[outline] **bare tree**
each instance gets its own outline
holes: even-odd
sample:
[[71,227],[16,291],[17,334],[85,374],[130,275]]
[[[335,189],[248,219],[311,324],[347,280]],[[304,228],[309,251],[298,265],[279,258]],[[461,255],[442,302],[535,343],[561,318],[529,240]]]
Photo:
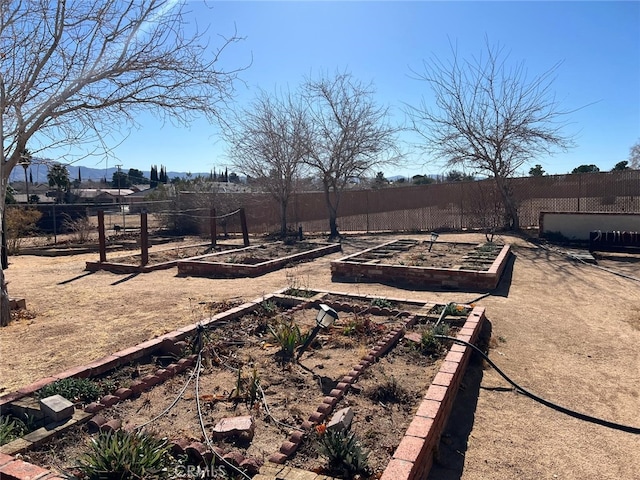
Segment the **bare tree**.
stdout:
[[[185,124],[201,113],[212,119],[219,117],[221,107],[230,97],[237,72],[218,69],[218,60],[225,47],[238,40],[236,36],[222,40],[222,46],[210,52],[203,31],[187,35],[183,29],[185,18],[182,3],[169,0],[61,0],[50,2],[38,0],[8,1],[0,0],[0,129],[3,148],[0,154],[0,218],[4,213],[4,201],[9,175],[27,146],[34,151],[41,151],[49,147],[93,143],[104,145],[124,126],[135,126],[137,114],[149,110],[162,118],[166,116]],[[1,313],[3,317],[9,315],[8,296],[4,283],[4,274],[0,273],[2,286]]]
[[519,228],[518,209],[507,181],[525,164],[534,160],[541,154],[552,154],[555,149],[565,150],[573,145],[571,137],[561,134],[566,125],[560,120],[570,112],[560,110],[559,104],[550,89],[559,63],[539,76],[529,79],[523,63],[507,65],[508,56],[501,47],[493,47],[486,41],[486,54],[468,61],[459,59],[456,49],[452,48],[453,59],[445,63],[436,57],[424,62],[424,73],[414,72],[419,80],[426,81],[434,93],[433,105],[424,98],[419,106],[408,106],[407,111],[412,120],[414,128],[425,140],[425,149],[437,158],[444,159],[450,167],[458,166],[467,167],[478,173],[484,173],[494,178],[506,212],[505,223],[515,230]]
[[252,103],[249,107],[239,112],[231,128],[225,130],[230,156],[235,167],[250,178],[253,182],[271,195],[279,205],[280,213],[280,233],[283,238],[287,233],[287,211],[289,202],[295,190],[303,165],[302,161],[307,154],[309,126],[303,105],[289,93],[282,95],[269,95],[263,91]]
[[388,108],[377,106],[373,99],[374,91],[371,85],[366,85],[353,78],[350,73],[338,73],[333,76],[323,75],[317,80],[308,79],[302,87],[302,95],[306,102],[312,128],[310,140],[309,153],[305,161],[319,176],[323,187],[329,215],[330,238],[339,238],[337,217],[341,194],[352,179],[359,178],[374,167],[395,162],[400,158],[396,144],[396,133],[400,130],[388,123]]
[[631,168],[636,169],[640,169],[640,138],[630,149],[629,160],[629,164]]

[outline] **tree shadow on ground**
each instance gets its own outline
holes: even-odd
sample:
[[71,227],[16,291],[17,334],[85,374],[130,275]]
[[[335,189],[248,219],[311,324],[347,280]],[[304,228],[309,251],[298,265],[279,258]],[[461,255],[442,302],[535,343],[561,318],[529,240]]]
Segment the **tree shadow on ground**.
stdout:
[[[434,462],[427,480],[459,480],[463,473],[468,440],[473,427],[477,405],[483,374],[483,359],[478,353],[473,352],[466,371],[458,391],[447,423],[440,438],[437,451],[434,457]],[[484,325],[478,347],[485,351],[483,343],[488,341],[491,335],[491,324],[488,320]]]

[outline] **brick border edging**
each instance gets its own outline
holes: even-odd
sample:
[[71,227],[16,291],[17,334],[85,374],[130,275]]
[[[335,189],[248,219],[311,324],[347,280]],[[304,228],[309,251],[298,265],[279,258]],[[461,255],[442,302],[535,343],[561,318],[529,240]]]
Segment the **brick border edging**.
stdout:
[[[376,249],[392,244],[395,240],[356,253],[330,262],[332,280],[344,280],[349,281],[353,279],[368,282],[397,282],[401,284],[434,286],[440,288],[470,288],[482,290],[496,288],[506,265],[511,248],[510,244],[504,245],[488,269],[479,271],[463,269],[425,267],[417,267],[387,264],[369,264],[351,261],[351,258]],[[466,242],[448,242],[467,244]]]
[[[405,435],[380,480],[414,480],[428,473],[432,465],[434,452],[449,415],[471,353],[470,347],[454,344],[446,356]],[[263,301],[278,295],[270,294],[213,316],[207,319],[115,353],[85,365],[69,369],[53,377],[47,377],[0,398],[0,407],[33,393],[43,386],[61,378],[77,377],[84,378],[102,373],[149,354],[168,346],[165,342],[170,341],[172,345],[196,331],[199,325],[207,326],[220,320],[237,318]],[[403,325],[394,327],[383,339],[379,341],[324,399],[317,409],[302,426],[306,430],[325,420],[338,402],[365,369],[388,351],[404,334],[406,328],[414,324],[419,316],[412,314],[407,316]],[[53,472],[0,452],[0,476],[5,480],[65,480]],[[183,371],[194,363],[193,354],[141,380],[139,393]],[[475,306],[456,338],[472,342],[478,337],[486,309]],[[86,406],[84,412],[93,414],[137,394],[133,388],[121,388],[113,395],[107,395],[98,402]],[[281,446],[279,452],[268,458],[271,463],[281,464],[295,452],[304,439],[304,432],[295,431]],[[295,312],[321,300],[302,302],[291,308]]]
[[[453,344],[427,391],[414,417],[380,480],[416,480],[427,476],[432,466],[434,453],[452,408],[460,384],[464,375],[471,353],[471,348],[460,344]],[[405,330],[416,323],[418,316],[412,314],[407,317],[403,325],[394,328],[365,355],[361,360],[336,386],[302,425],[303,431],[294,431],[282,445],[278,452],[271,455],[267,461],[276,464],[284,464],[297,450],[303,441],[306,433],[329,416],[339,401],[362,373],[380,357],[386,353],[404,334]],[[478,339],[485,316],[485,308],[475,306],[455,338],[472,343]],[[301,305],[293,308],[305,308]]]
[[[195,257],[188,259],[177,260],[178,275],[211,276],[216,276],[224,278],[257,277],[281,268],[292,262],[297,262],[313,259],[334,253],[341,250],[341,245],[338,243],[317,243],[319,246],[310,250],[278,258],[253,265],[249,264],[235,264],[224,262],[209,262],[200,260],[205,257],[221,255],[217,254]],[[260,246],[252,246],[241,250],[257,249]],[[234,253],[231,251],[229,252],[222,252],[222,254]]]
[[[380,480],[417,480],[427,476],[433,464],[433,455],[436,450],[440,437],[450,415],[457,392],[467,367],[472,349],[467,346],[455,343],[451,348],[423,399],[413,419]],[[456,338],[471,343],[475,342],[480,334],[482,324],[486,320],[484,307],[474,307]]]

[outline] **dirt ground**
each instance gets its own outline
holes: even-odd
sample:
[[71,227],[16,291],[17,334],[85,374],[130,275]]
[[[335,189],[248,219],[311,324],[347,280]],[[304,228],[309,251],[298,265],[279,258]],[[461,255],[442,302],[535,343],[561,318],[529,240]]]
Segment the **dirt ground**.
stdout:
[[[409,299],[467,303],[477,298],[478,293],[402,290],[380,284],[331,283],[329,261],[394,238],[386,235],[345,238],[342,252],[257,278],[213,280],[205,278],[177,277],[175,269],[136,275],[84,272],[84,263],[97,260],[97,254],[50,258],[31,256],[12,257],[6,275],[12,296],[25,298],[35,318],[19,320],[0,330],[0,389],[7,392],[47,375],[86,362],[198,320],[205,315],[201,302],[254,299],[286,286],[305,287]],[[514,381],[544,398],[575,410],[622,424],[640,427],[640,283],[613,272],[640,278],[640,256],[609,256],[596,267],[573,261],[556,252],[542,249],[520,238],[502,236],[500,240],[514,244],[512,261],[498,290],[476,303],[486,307],[495,340],[490,356]],[[465,377],[449,430],[444,434],[432,479],[634,479],[640,466],[640,442],[638,436],[578,420],[548,408],[514,391],[495,371],[474,366]],[[442,234],[440,241],[482,241],[484,236],[471,234]],[[424,239],[419,234],[398,237]]]

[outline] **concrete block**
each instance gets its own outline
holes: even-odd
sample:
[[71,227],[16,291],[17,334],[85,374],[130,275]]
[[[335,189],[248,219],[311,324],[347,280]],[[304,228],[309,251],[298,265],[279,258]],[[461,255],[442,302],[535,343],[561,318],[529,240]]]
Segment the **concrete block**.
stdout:
[[74,404],[60,395],[54,395],[40,400],[40,407],[46,418],[51,422],[58,422],[72,417],[74,412]]
[[327,429],[332,430],[340,431],[345,430],[349,428],[353,419],[354,415],[353,409],[351,407],[347,407],[337,411],[333,416],[331,420],[327,425]]

